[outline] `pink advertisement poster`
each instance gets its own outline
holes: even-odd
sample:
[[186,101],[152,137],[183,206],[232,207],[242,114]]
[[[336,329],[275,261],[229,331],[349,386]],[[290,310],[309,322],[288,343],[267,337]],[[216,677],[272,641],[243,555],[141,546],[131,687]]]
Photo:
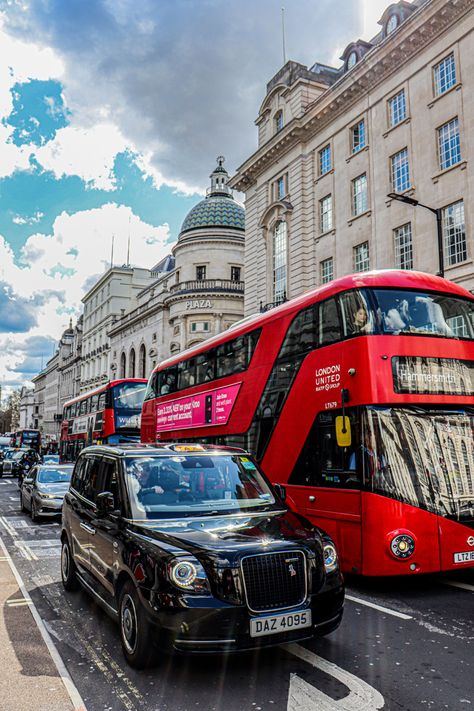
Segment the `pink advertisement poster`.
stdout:
[[157,433],[170,430],[226,424],[229,418],[242,383],[238,383],[200,393],[195,395],[166,401],[157,405]]

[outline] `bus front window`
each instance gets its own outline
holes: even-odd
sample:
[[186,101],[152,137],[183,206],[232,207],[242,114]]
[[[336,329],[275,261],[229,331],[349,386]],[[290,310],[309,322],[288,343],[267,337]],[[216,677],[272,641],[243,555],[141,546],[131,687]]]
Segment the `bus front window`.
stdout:
[[363,460],[365,489],[467,524],[474,521],[474,412],[469,410],[461,411],[430,411],[419,408],[403,408],[369,407],[362,412],[363,436]]
[[130,382],[124,382],[113,387],[113,403],[116,425],[117,428],[136,428],[140,426],[140,419],[141,411],[146,389],[146,383]]

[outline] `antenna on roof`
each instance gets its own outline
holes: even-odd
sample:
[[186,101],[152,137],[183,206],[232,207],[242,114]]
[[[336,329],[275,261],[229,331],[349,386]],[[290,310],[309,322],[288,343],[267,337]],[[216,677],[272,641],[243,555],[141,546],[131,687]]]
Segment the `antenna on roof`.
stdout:
[[287,64],[286,63],[286,59],[285,38],[285,8],[283,7],[281,8],[282,30],[282,41],[283,61],[283,65]]
[[127,257],[126,264],[129,268],[130,264],[130,226],[131,218],[129,215],[129,225],[128,238],[127,253]]

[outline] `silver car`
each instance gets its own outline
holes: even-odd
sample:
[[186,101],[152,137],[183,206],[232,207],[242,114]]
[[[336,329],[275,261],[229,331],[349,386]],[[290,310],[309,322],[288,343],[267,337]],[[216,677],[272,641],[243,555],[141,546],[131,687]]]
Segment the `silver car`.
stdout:
[[20,503],[22,511],[30,511],[32,521],[36,521],[41,517],[48,517],[61,515],[64,496],[68,489],[74,465],[37,465],[31,469],[23,480],[20,490]]

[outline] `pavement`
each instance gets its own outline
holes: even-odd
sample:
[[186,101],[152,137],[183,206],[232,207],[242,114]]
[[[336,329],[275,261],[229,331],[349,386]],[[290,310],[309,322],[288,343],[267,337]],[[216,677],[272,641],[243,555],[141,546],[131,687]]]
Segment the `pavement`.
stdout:
[[11,560],[3,546],[0,545],[0,709],[4,711],[78,711],[80,707],[73,702],[68,692],[68,678],[61,675],[35,618],[36,611],[28,594],[24,595],[10,566]]

